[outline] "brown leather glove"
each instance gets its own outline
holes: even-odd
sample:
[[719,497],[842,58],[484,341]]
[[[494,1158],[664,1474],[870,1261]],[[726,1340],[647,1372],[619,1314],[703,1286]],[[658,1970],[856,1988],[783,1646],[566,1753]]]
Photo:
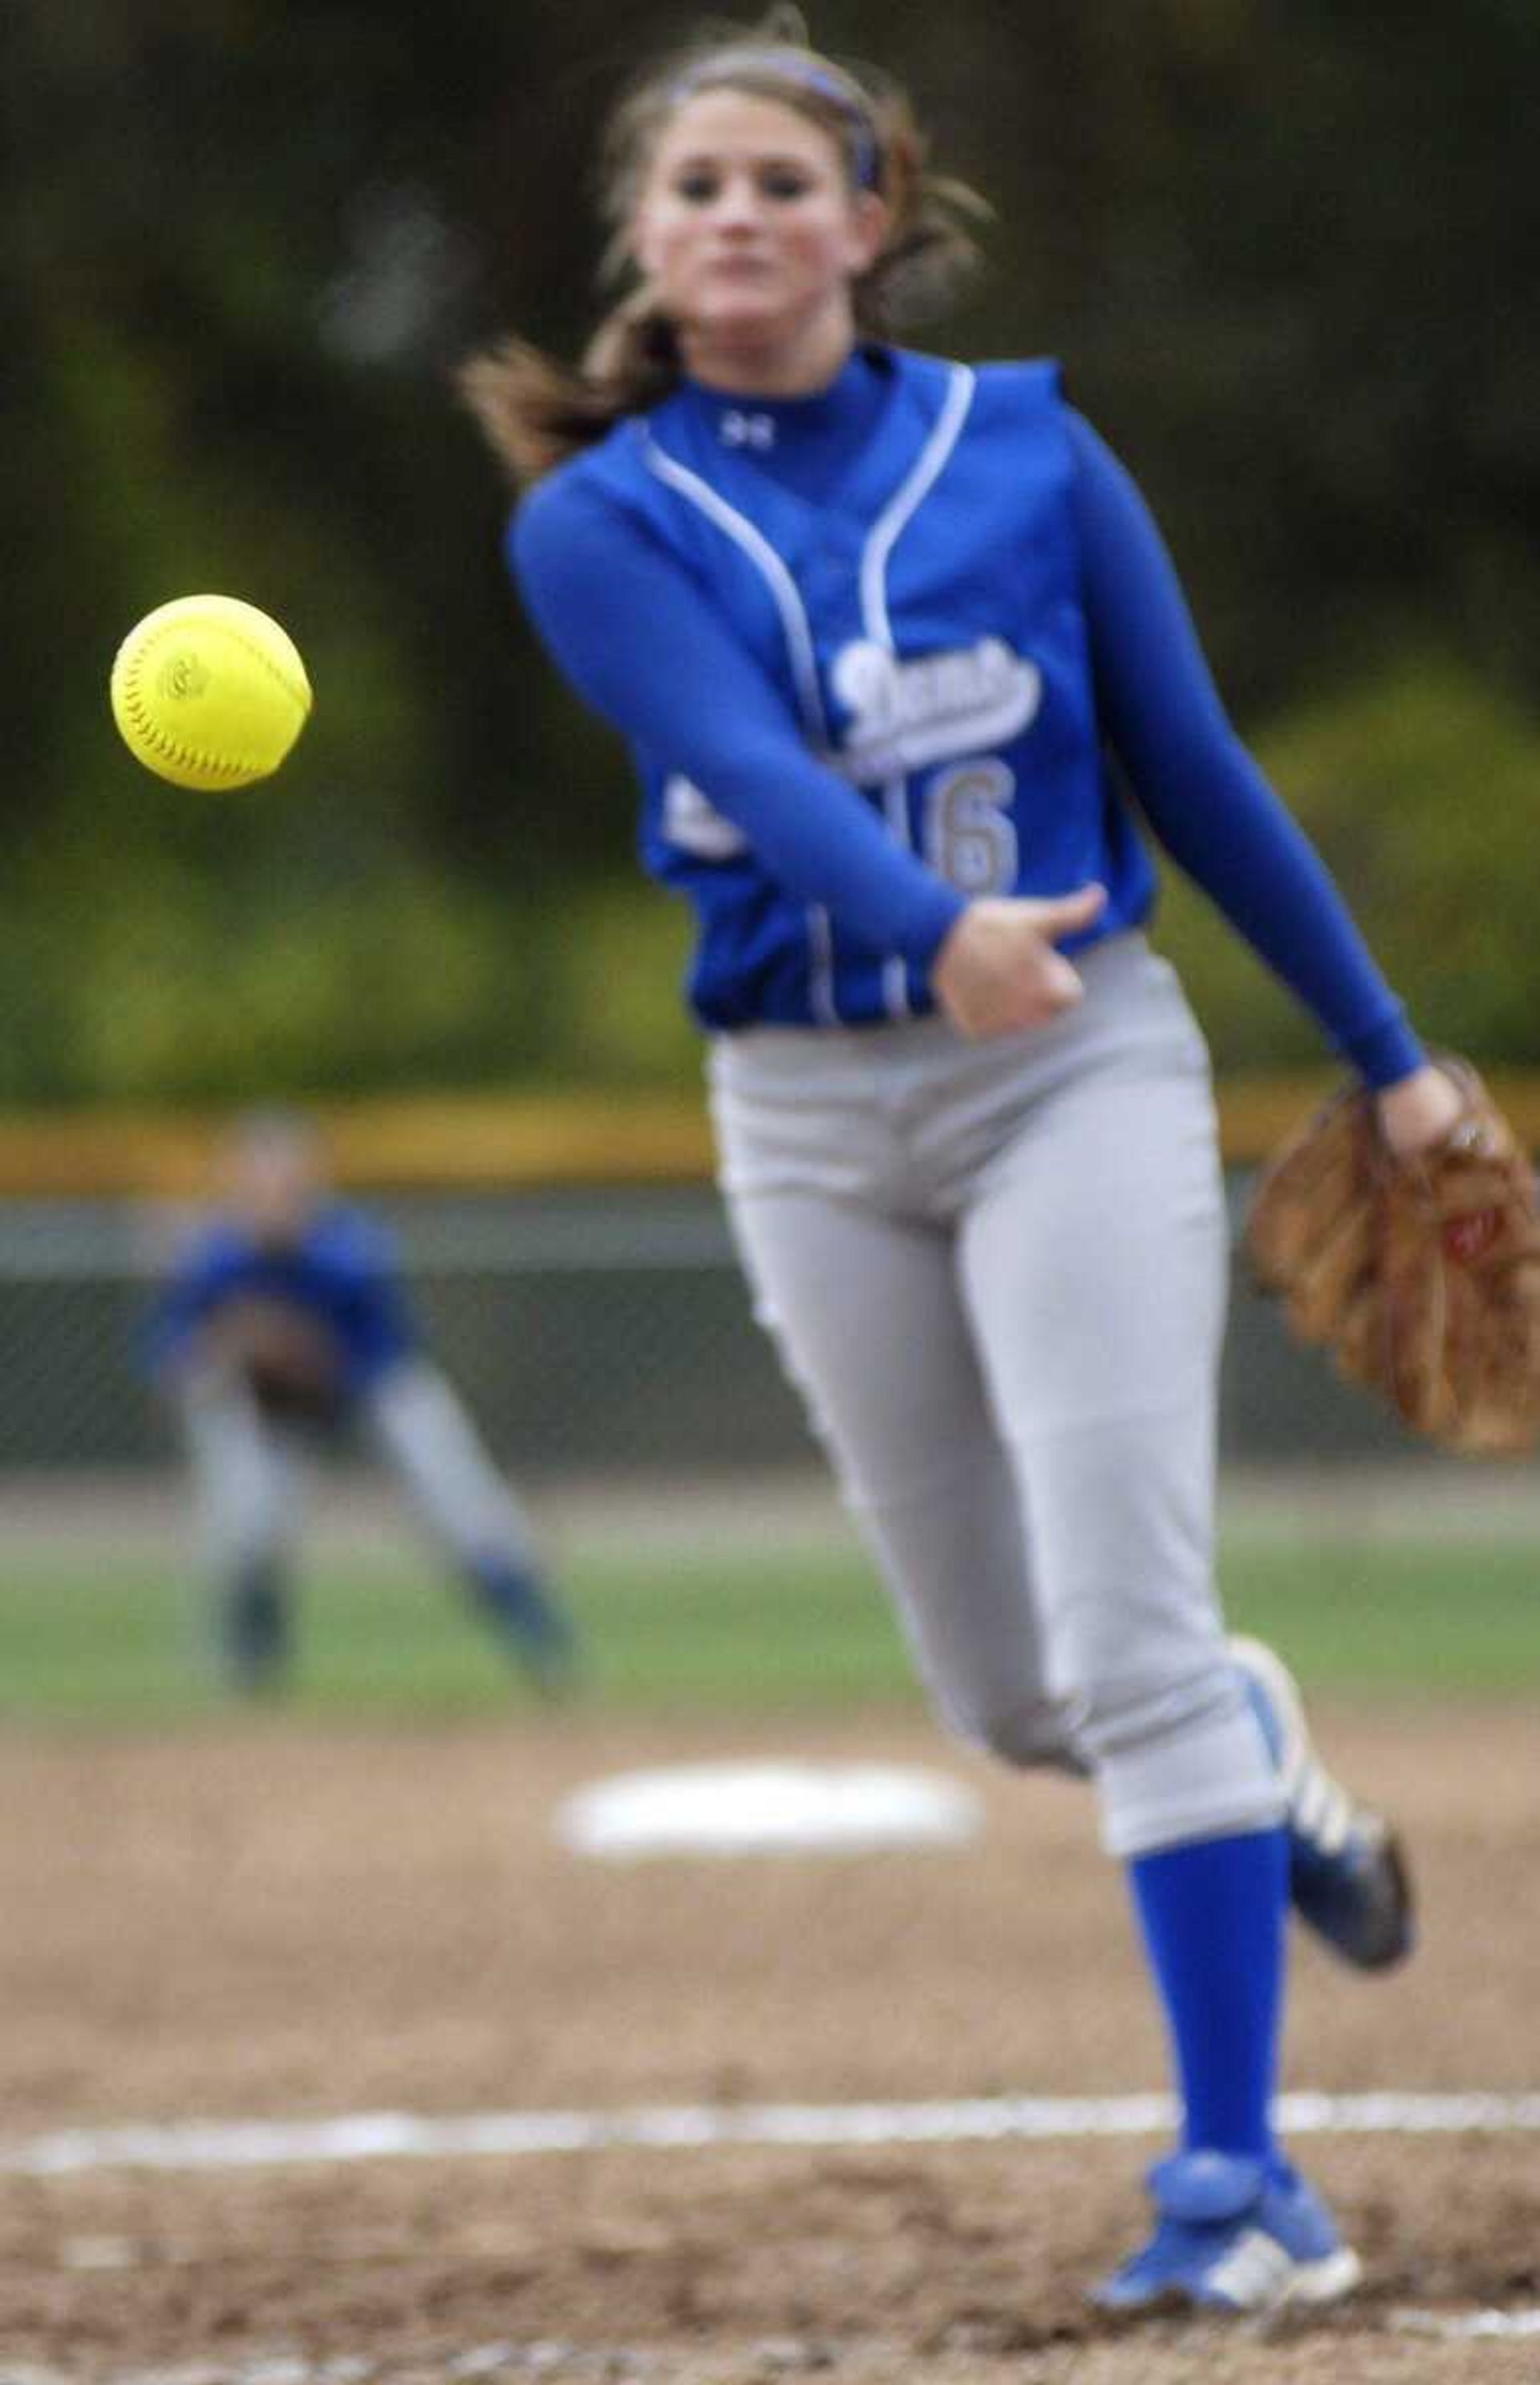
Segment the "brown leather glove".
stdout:
[[343,1378],[341,1352],[332,1334],[304,1309],[279,1299],[248,1294],[227,1302],[209,1317],[200,1337],[202,1355],[218,1372],[245,1384],[266,1415],[320,1424],[332,1423],[342,1412]]
[[1370,1092],[1344,1087],[1302,1125],[1264,1168],[1252,1197],[1246,1243],[1261,1287],[1279,1297],[1298,1337],[1324,1346],[1343,1377],[1386,1398],[1410,1428],[1447,1448],[1473,1455],[1521,1454],[1540,1438],[1540,1218],[1532,1163],[1472,1068],[1453,1057],[1440,1060],[1464,1096],[1463,1113],[1434,1149],[1398,1160],[1384,1143]]

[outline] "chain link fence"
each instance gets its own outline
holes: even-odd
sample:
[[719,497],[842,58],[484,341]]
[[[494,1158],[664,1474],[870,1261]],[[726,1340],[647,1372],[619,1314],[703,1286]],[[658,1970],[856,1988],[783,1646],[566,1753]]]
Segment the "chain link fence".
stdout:
[[[497,1455],[522,1477],[606,1473],[702,1474],[807,1466],[817,1456],[797,1402],[755,1324],[716,1196],[706,1189],[403,1198],[368,1205],[396,1233],[421,1329],[466,1398]],[[189,1218],[188,1213],[115,1201],[0,1202],[0,1474],[162,1468],[175,1454],[171,1428],[138,1365],[137,1348],[151,1292]],[[1227,1457],[1247,1461],[1384,1458],[1409,1451],[1397,1429],[1332,1380],[1321,1361],[1288,1345],[1274,1317],[1236,1276],[1226,1369],[1223,1445]]]
[[[418,1325],[471,1406],[495,1452],[523,1474],[806,1464],[811,1451],[797,1405],[751,1319],[723,1217],[711,1195],[640,1193],[376,1201],[369,1207],[396,1235]],[[101,1201],[0,1203],[0,1337],[8,1357],[0,1376],[0,1470],[155,1467],[175,1451],[170,1421],[145,1380],[139,1354],[152,1292],[193,1217],[187,1211]]]

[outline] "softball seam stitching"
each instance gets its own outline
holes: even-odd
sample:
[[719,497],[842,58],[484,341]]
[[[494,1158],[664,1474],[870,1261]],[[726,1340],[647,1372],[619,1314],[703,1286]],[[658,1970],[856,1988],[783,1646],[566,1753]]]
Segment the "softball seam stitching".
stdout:
[[[168,624],[133,655],[121,683],[122,706],[143,743],[165,758],[188,763],[215,778],[237,781],[254,777],[250,762],[225,761],[199,748],[175,741],[155,725],[143,706],[141,691],[147,656],[172,631]],[[238,628],[226,622],[218,623],[219,632],[267,673],[299,709],[300,720],[296,740],[313,707],[313,698],[307,685],[296,687],[283,668]],[[255,776],[269,775],[272,765],[256,771]]]

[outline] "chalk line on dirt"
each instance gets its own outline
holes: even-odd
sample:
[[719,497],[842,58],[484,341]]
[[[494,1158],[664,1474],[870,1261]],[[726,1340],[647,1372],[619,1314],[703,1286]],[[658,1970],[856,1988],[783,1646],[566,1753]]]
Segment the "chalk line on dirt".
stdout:
[[1509,2340],[1540,2337],[1540,2309],[1447,2311],[1405,2308],[1393,2312],[1392,2323],[1397,2331],[1452,2340]]
[[[554,2110],[441,2117],[379,2112],[296,2120],[246,2120],[67,2129],[0,2144],[0,2175],[56,2176],[116,2168],[191,2171],[391,2160],[532,2155],[631,2148],[660,2150],[726,2146],[850,2147],[1018,2139],[1068,2140],[1155,2136],[1172,2126],[1174,2109],[1166,2096],[1153,2093],[1099,2098],[1012,2097],[892,2104],[638,2106],[609,2111]],[[1540,2094],[1472,2093],[1288,2094],[1278,2101],[1278,2125],[1289,2136],[1540,2132]]]

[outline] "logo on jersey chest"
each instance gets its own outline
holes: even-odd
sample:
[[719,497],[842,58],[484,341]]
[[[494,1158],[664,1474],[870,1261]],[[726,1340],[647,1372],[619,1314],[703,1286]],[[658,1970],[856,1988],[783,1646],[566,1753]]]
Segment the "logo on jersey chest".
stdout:
[[842,772],[860,782],[906,775],[932,762],[990,750],[1014,737],[1033,721],[1042,702],[1042,677],[1037,666],[996,637],[985,637],[975,645],[904,660],[873,641],[861,640],[845,646],[835,658],[830,676],[833,692],[851,715],[837,759]]
[[776,425],[774,416],[761,412],[749,412],[737,408],[728,408],[718,418],[717,430],[720,442],[727,447],[768,451],[775,446],[776,440]]

